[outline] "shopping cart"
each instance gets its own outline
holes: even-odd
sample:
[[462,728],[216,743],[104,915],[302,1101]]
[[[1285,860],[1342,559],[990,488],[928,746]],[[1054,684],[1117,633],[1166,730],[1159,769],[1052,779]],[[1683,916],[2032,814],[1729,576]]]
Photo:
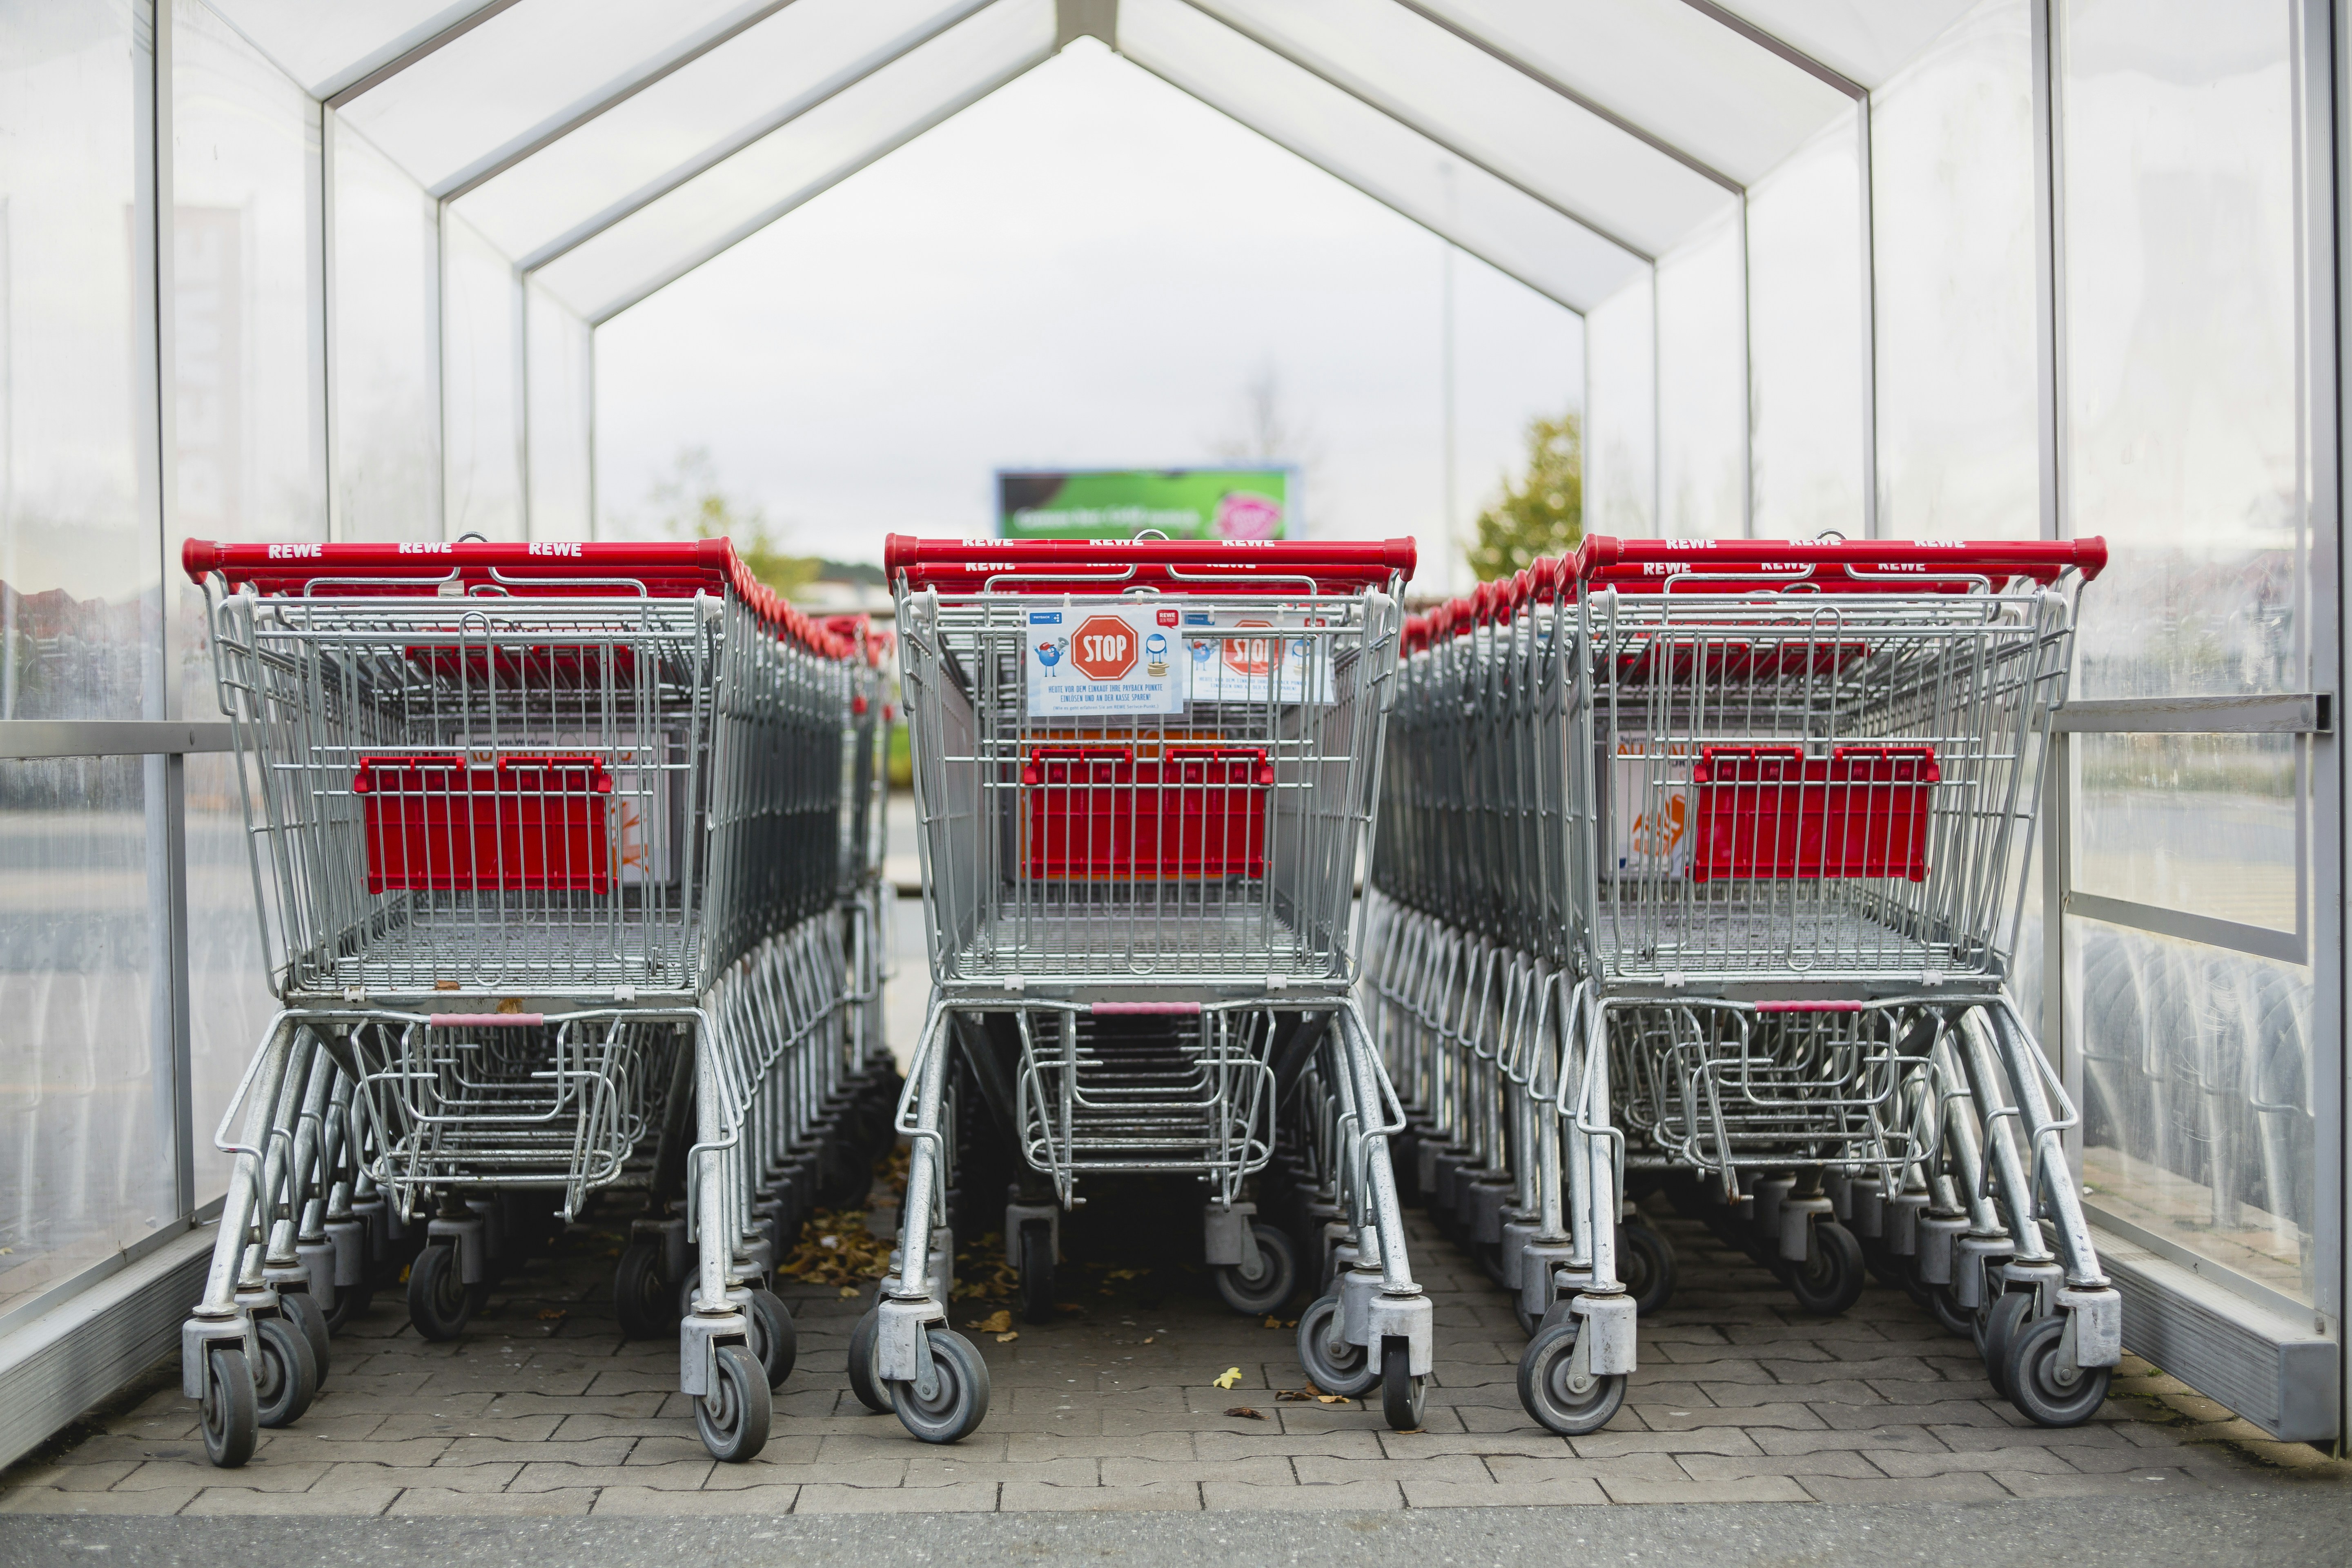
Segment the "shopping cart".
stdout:
[[852,1344],[853,1374],[877,1408],[886,1397],[918,1436],[946,1442],[971,1431],[986,1410],[985,1366],[942,1322],[953,1241],[942,1226],[955,1105],[976,1100],[1020,1157],[1003,1227],[1028,1311],[1050,1313],[1059,1217],[1083,1179],[1120,1173],[1197,1177],[1208,1186],[1204,1253],[1229,1303],[1262,1313],[1289,1298],[1298,1271],[1289,1237],[1256,1216],[1249,1184],[1273,1157],[1283,1094],[1304,1081],[1344,1100],[1346,1198],[1355,1227],[1337,1295],[1318,1321],[1362,1392],[1382,1384],[1393,1422],[1414,1426],[1429,1356],[1429,1305],[1412,1281],[1384,1142],[1403,1124],[1355,1004],[1354,878],[1374,798],[1411,543],[935,542],[894,537],[887,542],[912,737],[933,996],[899,1118],[914,1146],[898,1271]]
[[600,1190],[645,1188],[650,1206],[615,1280],[624,1327],[675,1327],[702,1440],[722,1459],[757,1453],[793,1350],[791,1318],[763,1282],[780,1246],[772,1196],[792,1138],[843,1084],[872,1070],[872,926],[845,897],[851,804],[843,799],[863,644],[809,622],[751,579],[724,540],[685,544],[187,545],[185,569],[205,587],[219,696],[236,733],[263,936],[281,1010],[222,1120],[221,1146],[236,1155],[205,1297],[184,1327],[184,1385],[203,1403],[213,1461],[241,1464],[261,1426],[294,1420],[325,1369],[321,1309],[405,1237],[411,1321],[429,1338],[459,1334],[529,1230],[572,1218]]
[[[1561,1431],[1591,1430],[1613,1414],[1633,1361],[1633,1317],[1618,1267],[1623,1181],[1705,1175],[1731,1204],[1709,1216],[1752,1245],[1814,1311],[1851,1306],[1869,1262],[1899,1260],[1943,1318],[1973,1328],[1995,1382],[2035,1421],[2071,1424],[2095,1411],[2119,1350],[2119,1300],[2100,1275],[2060,1142],[2074,1113],[2006,988],[2032,843],[2042,750],[2069,669],[2074,587],[2105,563],[2102,544],[1595,541],[1410,628],[1425,651],[1404,684],[1484,694],[1456,706],[1492,767],[1469,770],[1458,800],[1433,785],[1398,798],[1397,872],[1381,881],[1433,961],[1383,963],[1383,1007],[1423,1076],[1443,1079],[1512,989],[1479,979],[1474,934],[1527,944],[1556,977],[1524,1081],[1555,1118],[1483,1118],[1508,1154],[1486,1169],[1516,1176],[1523,1315],[1538,1324],[1519,1376],[1529,1412]],[[1443,845],[1483,826],[1509,846],[1500,886],[1448,876]],[[1550,1144],[1564,1148],[1565,1208],[1554,1215]]]

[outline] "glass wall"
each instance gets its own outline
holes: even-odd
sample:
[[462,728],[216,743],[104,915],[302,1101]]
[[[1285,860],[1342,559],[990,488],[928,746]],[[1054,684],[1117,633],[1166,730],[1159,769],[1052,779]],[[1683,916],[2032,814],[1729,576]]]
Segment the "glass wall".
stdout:
[[1871,98],[1880,534],[1890,537],[2035,537],[2040,531],[2036,282],[2031,43],[2026,0],[1984,0]]
[[527,342],[529,521],[533,540],[584,540],[592,537],[593,526],[593,330],[545,290],[533,286],[526,290]]
[[1588,420],[1586,441],[1585,531],[1590,533],[1646,537],[1656,533],[1657,423],[1658,375],[1653,273],[1646,271],[1589,313],[1586,319]]
[[438,236],[436,206],[419,184],[331,114],[331,249],[328,296],[332,325],[331,358],[334,529],[337,538],[427,541],[443,538],[442,521]]
[[[141,101],[153,62],[126,0],[54,0],[0,10],[0,720],[161,717],[161,533],[154,490],[156,413],[154,344],[135,304],[154,273],[142,259]],[[169,1069],[159,1070],[151,932],[157,928],[144,760],[0,763],[0,1312],[147,1234],[177,1213]]]
[[1741,216],[1737,208],[1656,263],[1658,498],[1661,534],[1685,538],[1739,537],[1746,531],[1748,372],[1745,265]]
[[494,540],[523,538],[523,331],[521,287],[511,261],[454,213],[445,224],[444,331],[445,512],[448,538],[476,531]]
[[[2069,533],[2105,535],[2115,564],[2084,596],[2076,690],[2096,698],[2223,696],[2333,686],[2315,667],[2306,562],[2315,549],[2298,465],[2301,380],[2293,17],[2285,0],[2169,0],[2159,26],[2129,0],[2067,0],[2054,32],[2064,268],[2063,520]],[[2069,1035],[2084,1074],[2085,1173],[2099,1215],[2297,1301],[2314,1300],[2314,971],[2299,963],[2310,928],[2310,740],[2291,734],[2092,734],[2074,738],[2074,890],[2107,920],[2068,918]],[[2174,940],[2204,931],[2225,947]]]

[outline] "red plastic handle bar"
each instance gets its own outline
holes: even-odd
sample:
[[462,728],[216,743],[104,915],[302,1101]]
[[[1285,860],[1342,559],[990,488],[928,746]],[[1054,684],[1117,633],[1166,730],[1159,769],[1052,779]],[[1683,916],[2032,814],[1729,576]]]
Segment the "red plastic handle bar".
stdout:
[[651,598],[677,598],[731,591],[782,637],[826,658],[855,658],[856,642],[803,613],[753,577],[727,538],[679,542],[237,543],[190,539],[183,546],[183,568],[197,584],[217,572],[234,590],[249,586],[266,595],[301,595],[315,583],[328,587],[333,596],[432,595],[453,578],[466,592],[487,588],[519,599],[614,595],[616,580],[636,584]]
[[1169,747],[1162,755],[1170,763],[1190,760],[1213,763],[1254,764],[1254,777],[1258,787],[1270,787],[1275,782],[1275,771],[1263,748],[1235,747]]
[[1089,1005],[1090,1014],[1097,1016],[1198,1016],[1203,1009],[1199,1002],[1135,1002],[1131,1003],[1096,1003]]
[[1758,1002],[1754,1010],[1760,1014],[1814,1013],[1853,1014],[1863,1012],[1864,1005],[1861,1001],[1840,1000],[1803,1001],[1786,1000]]
[[1060,594],[1149,586],[1173,593],[1298,594],[1310,579],[1318,593],[1342,593],[1381,587],[1399,574],[1409,579],[1416,563],[1415,542],[1408,537],[1372,542],[1141,540],[1116,541],[1012,540],[935,540],[892,533],[885,540],[885,573],[910,586],[960,594],[987,591],[992,579],[1003,578],[996,592]]
[[449,1013],[429,1015],[426,1019],[426,1026],[460,1028],[512,1026],[517,1027],[535,1027],[544,1025],[546,1016],[537,1013],[479,1014],[461,1014]]
[[1623,539],[1597,535],[1585,538],[1566,567],[1572,580],[1625,588],[1653,580],[1660,585],[1680,573],[1725,574],[1790,582],[1835,583],[1848,591],[1904,592],[1916,578],[1931,584],[1980,576],[1998,584],[2025,576],[2047,586],[2069,571],[2080,572],[2086,581],[2096,577],[2107,563],[2107,548],[2102,536],[2063,541],[1725,540],[1717,541]]
[[[377,790],[379,773],[469,773],[479,770],[482,765],[466,758],[439,754],[370,755],[360,758],[352,786],[353,794],[367,795]],[[583,773],[589,775],[588,793],[611,794],[614,784],[602,758],[585,755],[501,755],[494,764],[494,777],[512,777],[520,771]]]

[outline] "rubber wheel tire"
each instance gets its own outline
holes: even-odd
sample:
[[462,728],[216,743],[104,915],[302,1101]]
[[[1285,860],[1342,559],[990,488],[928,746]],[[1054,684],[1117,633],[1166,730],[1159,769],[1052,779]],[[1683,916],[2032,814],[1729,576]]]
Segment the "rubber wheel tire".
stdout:
[[1974,1340],[1975,1332],[1972,1313],[1958,1305],[1951,1284],[1931,1284],[1926,1286],[1927,1310],[1937,1322],[1953,1336]]
[[1863,1247],[1865,1264],[1874,1277],[1888,1289],[1908,1291],[1910,1285],[1904,1258],[1887,1248],[1883,1239],[1874,1241],[1857,1237]]
[[1391,1429],[1401,1433],[1420,1431],[1423,1423],[1427,1377],[1410,1374],[1409,1342],[1400,1336],[1388,1336],[1382,1340],[1380,1377],[1383,1416]]
[[259,1426],[272,1429],[290,1426],[307,1411],[317,1392],[317,1372],[309,1342],[299,1327],[281,1317],[265,1317],[256,1321],[259,1364],[252,1370]]
[[338,1286],[335,1294],[335,1306],[325,1314],[326,1325],[331,1333],[340,1333],[352,1322],[365,1316],[372,1304],[373,1288],[364,1279],[360,1283]]
[[876,1369],[878,1327],[878,1310],[870,1308],[856,1322],[850,1338],[847,1357],[848,1378],[853,1394],[866,1409],[880,1415],[893,1413],[893,1403]]
[[1517,1382],[1520,1401],[1529,1415],[1549,1430],[1569,1437],[1589,1435],[1606,1426],[1622,1409],[1626,1381],[1624,1374],[1596,1375],[1587,1390],[1579,1391],[1570,1387],[1569,1373],[1580,1327],[1580,1321],[1569,1316],[1539,1332],[1529,1344],[1519,1361]]
[[2056,1380],[2057,1352],[2066,1320],[2060,1313],[2023,1324],[2011,1336],[2007,1348],[2008,1398],[2026,1417],[2041,1426],[2061,1428],[2078,1426],[2092,1418],[2106,1400],[2113,1368],[2082,1368],[2073,1387],[2062,1387]]
[[694,1414],[698,1435],[713,1458],[729,1463],[744,1463],[760,1453],[768,1438],[772,1419],[772,1398],[760,1363],[751,1351],[740,1344],[722,1344],[716,1349],[712,1392],[694,1398]]
[[1977,1314],[1977,1340],[1979,1352],[1985,1363],[1987,1376],[1997,1393],[2008,1396],[2008,1353],[2015,1339],[2031,1320],[2034,1302],[2032,1294],[2011,1291],[1996,1298],[1986,1310]]
[[[1664,1236],[1643,1223],[1620,1225],[1617,1233],[1618,1278],[1635,1302],[1637,1316],[1645,1316],[1663,1310],[1670,1303],[1678,1280],[1678,1262],[1671,1243]],[[1533,1331],[1522,1310],[1523,1330]]]
[[1814,1316],[1833,1317],[1850,1310],[1859,1300],[1869,1276],[1858,1239],[1843,1224],[1825,1216],[1811,1223],[1812,1235],[1806,1259],[1788,1261],[1782,1279],[1802,1310]]
[[488,1284],[467,1286],[461,1280],[455,1245],[440,1242],[425,1247],[411,1265],[406,1294],[410,1318],[421,1337],[433,1342],[457,1340],[487,1299]]
[[280,1298],[280,1311],[295,1323],[310,1344],[316,1373],[316,1386],[323,1388],[330,1371],[330,1329],[326,1312],[309,1291],[289,1291]]
[[1219,1266],[1215,1271],[1215,1286],[1227,1305],[1241,1314],[1261,1316],[1275,1312],[1290,1300],[1297,1289],[1298,1271],[1297,1255],[1287,1237],[1274,1226],[1253,1223],[1251,1230],[1258,1250],[1259,1269],[1254,1274],[1245,1273],[1242,1265]]
[[796,1327],[783,1300],[763,1287],[754,1287],[750,1292],[747,1314],[750,1342],[755,1357],[761,1363],[771,1391],[781,1387],[788,1378],[796,1362]]
[[1522,1293],[1514,1290],[1512,1294],[1512,1310],[1514,1317],[1524,1338],[1532,1339],[1538,1331],[1543,1321],[1543,1314],[1530,1311],[1527,1307]]
[[1052,1225],[1045,1220],[1024,1221],[1019,1238],[1019,1289],[1023,1320],[1033,1326],[1055,1321],[1055,1263]]
[[933,1396],[924,1399],[912,1381],[898,1381],[888,1384],[892,1403],[900,1421],[911,1434],[926,1443],[947,1444],[958,1441],[977,1429],[989,1411],[990,1382],[987,1364],[971,1342],[952,1330],[934,1328],[926,1332],[937,1385]]
[[678,1324],[676,1293],[662,1275],[662,1248],[657,1242],[640,1239],[625,1248],[614,1273],[614,1313],[622,1334],[627,1339],[661,1339],[676,1333]]
[[1344,1353],[1335,1360],[1326,1340],[1328,1321],[1341,1310],[1339,1296],[1329,1295],[1318,1299],[1302,1313],[1297,1325],[1297,1342],[1300,1363],[1314,1385],[1324,1393],[1360,1399],[1380,1381],[1380,1372],[1372,1366],[1365,1347],[1349,1343],[1343,1345]]
[[258,1400],[252,1369],[240,1347],[231,1344],[211,1346],[205,1353],[205,1386],[201,1406],[203,1437],[207,1459],[215,1468],[236,1468],[247,1463],[256,1449],[258,1428]]

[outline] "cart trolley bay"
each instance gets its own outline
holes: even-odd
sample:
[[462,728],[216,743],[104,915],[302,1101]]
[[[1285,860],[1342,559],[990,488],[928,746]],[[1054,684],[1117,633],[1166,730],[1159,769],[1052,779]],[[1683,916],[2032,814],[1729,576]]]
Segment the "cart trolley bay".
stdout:
[[879,674],[860,626],[814,624],[751,579],[725,540],[670,544],[187,544],[183,564],[205,588],[218,689],[238,751],[255,889],[280,1010],[226,1110],[218,1142],[235,1160],[205,1295],[183,1328],[184,1387],[202,1403],[208,1456],[242,1464],[260,1426],[292,1422],[326,1373],[327,1331],[360,1305],[392,1239],[423,1240],[407,1270],[410,1316],[427,1338],[459,1334],[519,1232],[607,1188],[646,1188],[651,1204],[615,1280],[624,1328],[680,1335],[682,1385],[710,1452],[737,1460],[759,1451],[793,1351],[791,1318],[766,1286],[814,1120],[887,1071],[879,1034],[873,798]]
[[2099,1271],[2060,1142],[2074,1113],[2008,991],[2047,732],[2069,671],[2075,590],[2105,564],[2103,543],[1596,540],[1412,623],[1397,725],[1410,738],[1384,800],[1373,977],[1383,1042],[1412,1104],[1434,1202],[1521,1294],[1523,1404],[1555,1431],[1590,1432],[1613,1415],[1633,1362],[1633,1305],[1671,1289],[1672,1257],[1654,1232],[1619,1221],[1625,1183],[1668,1191],[1781,1275],[1807,1310],[1843,1311],[1872,1267],[1976,1340],[1994,1383],[2037,1423],[2069,1426],[2095,1412],[2119,1351],[2119,1300]]
[[1003,1228],[1027,1312],[1050,1312],[1059,1217],[1086,1177],[1140,1173],[1195,1177],[1206,1187],[1205,1256],[1236,1309],[1264,1313],[1290,1297],[1299,1267],[1284,1231],[1256,1218],[1253,1182],[1273,1157],[1286,1113],[1328,1147],[1336,1128],[1345,1215],[1331,1296],[1308,1315],[1328,1342],[1318,1352],[1358,1394],[1380,1385],[1393,1423],[1416,1426],[1430,1352],[1430,1307],[1411,1276],[1386,1142],[1403,1120],[1355,1002],[1356,868],[1370,833],[1412,542],[951,541],[888,541],[915,770],[933,994],[899,1116],[914,1145],[898,1272],[851,1344],[852,1378],[877,1409],[887,1400],[918,1436],[948,1441],[974,1428],[986,1408],[985,1368],[943,1321],[954,1243],[940,1219],[956,1158],[954,1129],[975,1110],[1017,1153]]

